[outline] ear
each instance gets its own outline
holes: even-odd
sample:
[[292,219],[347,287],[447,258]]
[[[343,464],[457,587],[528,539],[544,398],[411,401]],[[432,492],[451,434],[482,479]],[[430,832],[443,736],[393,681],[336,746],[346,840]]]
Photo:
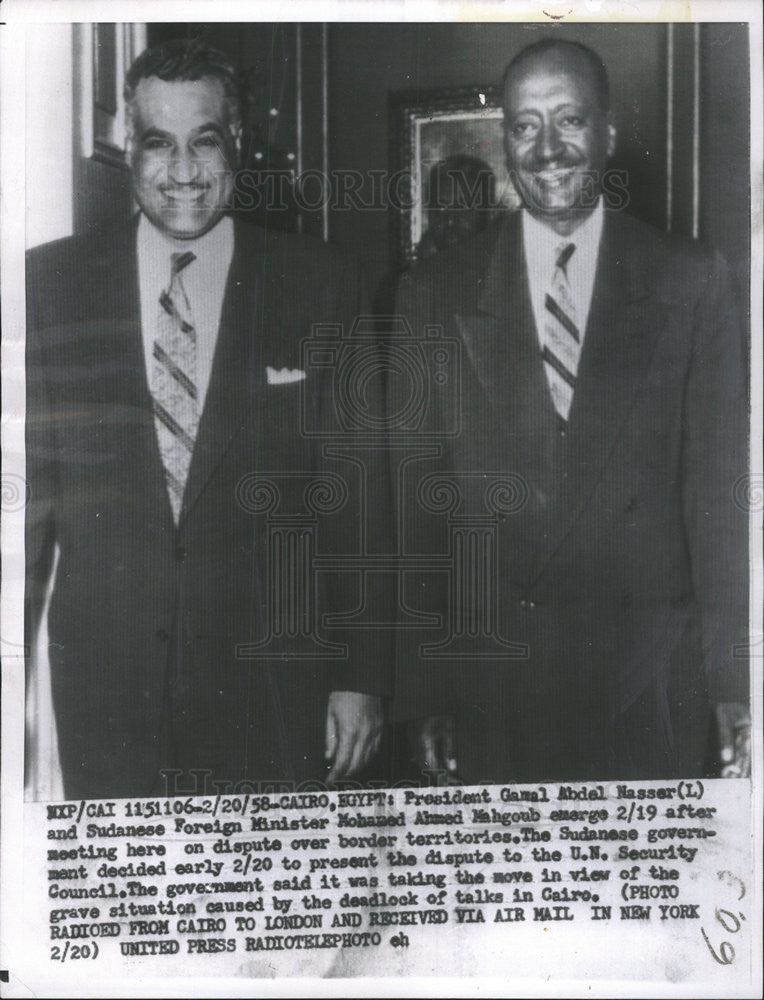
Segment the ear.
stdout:
[[134,122],[135,111],[133,107],[128,103],[125,108],[125,153],[126,161],[130,166],[135,152],[135,120]]
[[607,138],[606,153],[608,158],[611,158],[615,153],[617,138],[617,133],[612,112],[609,111],[607,115]]

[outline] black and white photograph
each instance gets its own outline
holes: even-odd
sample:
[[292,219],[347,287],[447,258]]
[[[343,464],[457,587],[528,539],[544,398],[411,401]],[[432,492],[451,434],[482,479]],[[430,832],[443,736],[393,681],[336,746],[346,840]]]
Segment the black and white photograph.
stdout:
[[305,18],[192,0],[183,14],[133,2],[112,22],[92,5],[4,4],[2,47],[3,504],[2,991],[7,996],[150,996],[189,988],[201,997],[325,991],[319,980],[375,983],[379,995],[754,996],[761,987],[761,658],[762,644],[761,15],[754,4],[696,5],[684,20],[591,19],[514,6],[472,22],[450,5],[433,21],[377,3],[380,20],[305,7]]

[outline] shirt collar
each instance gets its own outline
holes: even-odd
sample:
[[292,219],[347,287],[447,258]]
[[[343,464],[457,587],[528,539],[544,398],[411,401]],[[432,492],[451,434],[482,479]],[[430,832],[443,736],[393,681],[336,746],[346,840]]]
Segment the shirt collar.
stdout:
[[549,270],[549,263],[558,248],[572,242],[576,245],[575,261],[577,265],[585,260],[594,264],[598,253],[604,219],[603,198],[599,198],[594,209],[569,236],[562,236],[522,208],[523,237],[526,256],[530,272],[543,273]]
[[[168,238],[141,213],[138,226],[137,245],[140,259],[152,259],[160,269],[160,275],[163,282],[170,279],[169,262],[172,253],[192,251],[197,260],[209,267],[220,268],[223,263],[227,270],[232,255],[234,242],[233,221],[229,216],[225,216],[211,230],[194,240],[175,241]],[[167,266],[163,267],[166,260]]]

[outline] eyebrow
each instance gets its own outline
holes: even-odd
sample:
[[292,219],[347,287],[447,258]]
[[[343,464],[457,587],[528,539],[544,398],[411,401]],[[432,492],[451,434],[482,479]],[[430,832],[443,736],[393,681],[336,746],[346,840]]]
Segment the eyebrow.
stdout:
[[219,123],[213,122],[208,122],[192,130],[192,134],[200,134],[206,132],[214,132],[221,136],[225,136],[225,129]]
[[[584,114],[590,106],[583,102],[576,102],[566,101],[556,106],[552,109],[552,113],[555,114],[568,109],[577,111]],[[537,108],[531,107],[523,108],[513,111],[511,117],[525,114],[532,115],[537,115],[541,113]]]
[[165,138],[172,139],[172,134],[153,126],[141,132],[141,139],[143,140],[149,138]]
[[[141,139],[144,140],[148,138],[158,138],[174,140],[175,138],[174,134],[155,126],[151,126],[141,133]],[[191,135],[198,135],[207,132],[213,132],[221,137],[225,137],[225,131],[220,125],[214,122],[207,122],[200,126],[193,129]]]

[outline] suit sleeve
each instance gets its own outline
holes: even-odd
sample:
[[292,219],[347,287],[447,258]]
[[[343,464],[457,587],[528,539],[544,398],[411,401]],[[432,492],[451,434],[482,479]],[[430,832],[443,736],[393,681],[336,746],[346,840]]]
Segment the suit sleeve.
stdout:
[[685,396],[682,463],[684,511],[694,591],[701,608],[704,659],[712,701],[748,702],[748,527],[749,509],[746,502],[748,459],[748,411],[746,399],[746,336],[736,293],[724,262],[718,257],[699,297],[695,314],[695,344]]
[[[425,659],[421,653],[422,644],[432,640],[432,631],[427,634],[421,629],[397,628],[395,638],[395,697],[393,714],[400,721],[415,720],[435,715],[454,714],[456,702],[455,692],[459,676],[459,667],[442,660]],[[408,272],[399,281],[396,297],[395,315],[405,320],[413,338],[421,337],[424,326],[436,321],[431,285],[426,276]],[[394,478],[402,472],[395,449],[390,449],[390,476],[394,489],[394,528],[398,554],[402,555],[414,538],[427,549],[427,535],[431,522],[404,491],[402,483],[395,483]],[[448,592],[445,577],[435,579],[431,576],[418,581],[419,597],[428,602],[428,610],[448,614]],[[389,414],[404,413],[409,400],[408,388],[404,380],[390,379],[386,387],[386,407]],[[401,602],[407,599],[406,578],[400,573]]]
[[[383,415],[383,386],[365,284],[356,264],[346,264],[340,269],[333,314],[342,321],[344,354],[338,358],[338,365],[328,371],[320,400],[322,426],[343,430],[338,451],[353,457],[350,461],[330,460],[328,465],[347,480],[349,492],[342,514],[328,529],[331,550],[349,555],[347,570],[327,574],[325,585],[325,610],[332,614],[358,613],[349,627],[329,628],[330,638],[347,646],[347,659],[330,661],[330,684],[333,691],[352,691],[389,698],[393,692],[394,634],[388,623],[392,620],[395,596],[393,576],[361,568],[353,555],[379,556],[391,552],[392,502],[384,441],[369,442],[369,427],[378,424]],[[319,448],[332,446],[331,438],[319,441]],[[361,407],[360,422],[354,419],[354,407]],[[356,350],[360,363],[347,364]]]

